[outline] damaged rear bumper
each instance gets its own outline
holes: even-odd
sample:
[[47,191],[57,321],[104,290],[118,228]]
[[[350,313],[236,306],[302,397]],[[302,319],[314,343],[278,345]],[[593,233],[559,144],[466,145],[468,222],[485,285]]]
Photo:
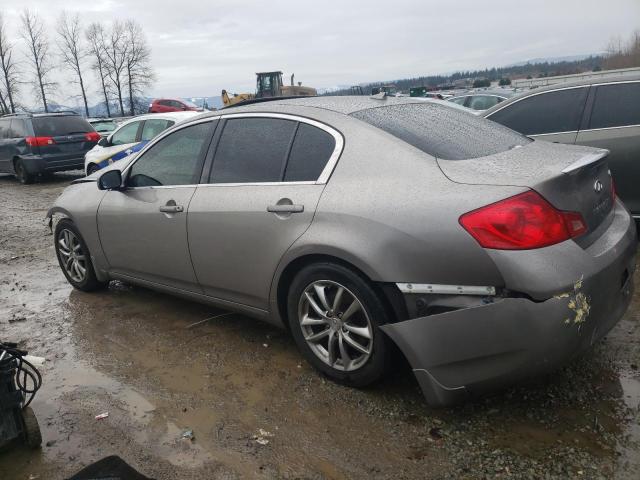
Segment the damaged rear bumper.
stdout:
[[[382,330],[397,344],[411,365],[428,403],[435,406],[452,404],[462,400],[470,393],[484,392],[522,379],[550,371],[591,346],[605,335],[621,318],[631,301],[637,244],[634,223],[621,205],[615,219],[603,237],[583,252],[590,258],[588,265],[566,265],[562,259],[552,262],[547,258],[549,284],[572,275],[573,281],[559,285],[554,295],[540,302],[526,297],[493,297],[488,301],[468,307],[421,317],[382,326]],[[510,260],[509,268],[520,268]]]

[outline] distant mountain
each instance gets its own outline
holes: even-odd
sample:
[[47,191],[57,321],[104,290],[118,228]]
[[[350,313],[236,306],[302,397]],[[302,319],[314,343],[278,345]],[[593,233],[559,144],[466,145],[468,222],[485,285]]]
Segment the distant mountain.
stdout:
[[549,57],[545,57],[535,58],[507,65],[503,68],[517,67],[522,66],[529,64],[553,63],[568,62],[576,62],[584,60],[591,57],[595,57],[603,55],[603,53],[593,53],[591,54],[575,55],[569,56]]

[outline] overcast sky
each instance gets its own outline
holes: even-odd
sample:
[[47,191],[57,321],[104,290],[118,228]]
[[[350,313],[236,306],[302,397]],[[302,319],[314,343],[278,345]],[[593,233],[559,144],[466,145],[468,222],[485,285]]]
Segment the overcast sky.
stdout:
[[306,1],[192,0],[0,0],[0,8],[20,49],[25,47],[18,38],[19,14],[23,8],[29,8],[41,14],[52,26],[58,11],[79,12],[85,22],[133,18],[142,25],[151,47],[157,82],[149,93],[153,96],[200,96],[219,95],[222,88],[237,92],[254,90],[255,71],[282,70],[287,78],[292,72],[305,85],[327,87],[504,65],[538,57],[552,57],[601,52],[613,36],[628,37],[631,31],[640,28],[640,0],[537,0],[533,1],[459,0],[452,2],[424,0],[341,0]]

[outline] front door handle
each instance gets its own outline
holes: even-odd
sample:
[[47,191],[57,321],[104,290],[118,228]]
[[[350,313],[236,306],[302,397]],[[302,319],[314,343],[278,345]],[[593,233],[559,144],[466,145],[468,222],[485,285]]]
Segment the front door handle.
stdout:
[[267,211],[273,213],[300,213],[304,212],[304,205],[288,204],[277,204],[275,205],[270,205],[267,207]]
[[183,206],[175,205],[164,205],[166,206],[161,206],[159,209],[160,212],[167,213],[180,213],[184,211],[184,210]]

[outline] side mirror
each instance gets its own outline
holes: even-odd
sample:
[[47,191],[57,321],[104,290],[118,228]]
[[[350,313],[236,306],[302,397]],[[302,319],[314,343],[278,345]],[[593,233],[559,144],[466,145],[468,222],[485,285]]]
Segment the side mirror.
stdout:
[[111,170],[106,172],[98,178],[98,186],[99,190],[120,190],[122,187],[122,176],[121,171],[116,169],[117,170]]
[[106,147],[109,146],[109,142],[108,137],[101,137],[97,144],[102,147]]

